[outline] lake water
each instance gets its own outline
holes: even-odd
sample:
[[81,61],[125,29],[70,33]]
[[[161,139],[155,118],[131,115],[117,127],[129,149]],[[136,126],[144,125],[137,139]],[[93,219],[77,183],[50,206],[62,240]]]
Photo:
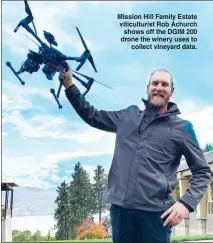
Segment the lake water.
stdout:
[[51,235],[54,235],[55,233],[53,229],[54,225],[55,225],[54,216],[52,215],[45,215],[43,216],[27,216],[13,217],[12,220],[12,230],[21,230],[19,231],[30,230],[33,234],[36,230],[40,230],[42,235],[47,235],[49,229],[51,231]]
[[[42,231],[41,232],[41,235],[46,235],[48,234],[48,230],[50,230],[51,234],[51,236],[54,236],[55,234],[55,230],[53,230],[55,223],[54,219],[54,215],[44,215],[40,216],[27,216],[13,217],[12,220],[12,230],[21,230],[19,231],[29,230],[33,233],[38,230]],[[98,215],[94,215],[94,219],[97,224],[98,221]],[[104,216],[108,213],[104,213],[103,216]]]

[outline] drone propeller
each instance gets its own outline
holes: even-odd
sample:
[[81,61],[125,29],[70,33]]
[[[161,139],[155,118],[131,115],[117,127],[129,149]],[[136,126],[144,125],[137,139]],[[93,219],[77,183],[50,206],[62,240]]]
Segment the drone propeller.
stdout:
[[91,54],[88,58],[88,59],[95,71],[96,73],[97,71],[97,70],[95,66],[94,61],[92,57],[92,56]]
[[[85,63],[86,59],[87,59],[88,59],[95,71],[96,73],[97,71],[97,70],[94,63],[92,56],[90,53],[90,51],[87,46],[77,26],[76,28],[78,33],[83,45],[85,49],[85,53],[87,56],[87,58],[86,57],[85,61],[81,62],[76,69],[77,71],[80,70],[80,69],[83,65]],[[84,57],[84,54],[83,55]]]
[[27,2],[27,0],[24,0],[25,6],[25,11],[28,15],[33,16],[29,6]]
[[[34,18],[32,14],[31,10],[27,1],[28,0],[24,0],[25,6],[25,11],[28,15],[32,17],[32,19]],[[37,36],[37,33],[35,25],[33,19],[32,22],[32,23],[34,30]]]
[[88,50],[87,46],[78,28],[77,26],[76,28],[79,35],[83,45],[86,50]]
[[[28,17],[26,17],[20,21],[14,30],[15,34],[17,32],[21,25],[26,31],[27,31],[31,34],[32,34],[35,39],[43,46],[45,46],[45,42],[44,44],[41,39],[38,37],[34,22],[33,21],[34,18],[28,4],[27,0],[24,0],[25,6],[25,10],[28,15],[26,16]],[[34,31],[29,25],[31,22],[33,25]]]

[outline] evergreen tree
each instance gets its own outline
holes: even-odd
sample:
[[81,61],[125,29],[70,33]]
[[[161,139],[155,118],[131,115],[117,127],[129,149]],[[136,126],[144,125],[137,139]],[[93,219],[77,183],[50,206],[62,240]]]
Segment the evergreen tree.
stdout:
[[205,145],[204,152],[208,152],[213,150],[213,143],[208,143]]
[[79,161],[75,166],[74,168],[74,172],[72,175],[72,181],[70,182],[69,201],[70,205],[69,220],[69,224],[70,234],[73,238],[75,235],[75,227],[82,223],[83,219],[88,218],[92,218],[92,211],[91,207],[92,199],[92,188],[89,175],[83,168],[80,163]]
[[96,215],[98,212],[99,218],[99,223],[101,223],[102,215],[109,206],[107,202],[104,198],[104,194],[106,193],[107,187],[107,176],[103,167],[99,165],[98,165],[96,169],[94,171],[95,173],[93,187],[93,194],[94,202],[93,207],[94,205],[93,211]]
[[69,217],[68,219],[69,211],[69,188],[68,184],[64,181],[57,189],[58,195],[55,201],[56,204],[57,202],[57,207],[54,214],[54,218],[56,221],[56,223],[55,228],[57,229],[56,234],[55,236],[57,240],[68,240],[69,238],[68,231],[69,233]]

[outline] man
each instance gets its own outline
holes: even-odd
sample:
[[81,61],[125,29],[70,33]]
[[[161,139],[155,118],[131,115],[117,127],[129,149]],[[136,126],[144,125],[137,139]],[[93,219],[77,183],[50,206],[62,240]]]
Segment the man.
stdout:
[[[143,100],[145,105],[145,109],[141,111],[137,106],[132,105],[125,109],[118,111],[110,111],[98,110],[91,105],[79,91],[79,89],[73,84],[71,72],[62,72],[61,75],[65,89],[66,96],[76,111],[83,120],[91,126],[106,131],[116,133],[116,142],[114,155],[108,178],[108,190],[106,196],[107,200],[111,203],[110,213],[112,226],[113,243],[134,243],[139,242],[160,243],[170,242],[171,230],[172,226],[179,224],[188,213],[194,211],[202,197],[210,181],[211,171],[209,166],[205,160],[197,140],[191,122],[180,119],[177,115],[181,113],[175,103],[169,101],[174,91],[174,85],[172,76],[167,70],[159,69],[152,72],[147,88],[148,100]],[[176,184],[176,173],[179,166],[182,155],[185,156],[188,165],[192,173],[190,181],[190,185],[188,189],[179,201],[175,201],[170,195],[174,189]]]

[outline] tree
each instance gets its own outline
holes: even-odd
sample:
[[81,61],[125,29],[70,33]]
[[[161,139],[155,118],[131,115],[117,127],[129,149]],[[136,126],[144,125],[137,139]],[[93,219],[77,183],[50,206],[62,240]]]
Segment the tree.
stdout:
[[54,219],[56,220],[56,224],[55,227],[57,230],[55,236],[57,240],[68,240],[69,238],[69,217],[68,219],[69,213],[69,186],[65,181],[61,183],[61,184],[57,189],[58,196],[57,197],[55,201],[56,204],[57,202],[57,207],[54,214]]
[[22,232],[18,230],[13,230],[12,233],[12,241],[17,242],[23,241],[24,240],[23,237]]
[[80,225],[79,225],[75,228],[76,236],[77,239],[102,239],[108,236],[108,235],[104,228],[102,224],[96,224],[90,219],[84,219]]
[[88,218],[92,218],[92,210],[91,205],[93,204],[92,201],[92,186],[91,186],[89,174],[83,168],[80,163],[79,161],[75,166],[74,168],[74,172],[72,175],[72,181],[70,182],[69,201],[70,205],[69,220],[70,234],[73,238],[75,235],[75,227],[80,224],[82,223],[83,219]]
[[12,236],[19,235],[21,234],[21,231],[17,230],[13,230],[12,232]]
[[23,234],[24,241],[30,241],[31,237],[31,231],[27,230],[23,231],[22,235]]
[[109,215],[102,218],[102,224],[106,232],[109,234],[111,230],[111,221]]
[[93,213],[98,213],[99,215],[99,223],[101,223],[102,213],[104,213],[108,207],[109,206],[106,200],[104,200],[104,194],[106,193],[107,187],[107,176],[103,167],[99,165],[97,165],[97,167],[94,171],[95,173],[93,187],[93,196],[94,200],[93,209],[94,210]]
[[38,230],[31,236],[30,241],[38,241],[42,239],[41,232]]
[[12,240],[15,242],[22,242],[20,241],[29,242],[31,239],[31,231],[27,230],[26,230],[22,232],[17,230],[13,230],[12,233]]
[[204,152],[208,152],[213,150],[213,143],[208,143],[205,145]]

